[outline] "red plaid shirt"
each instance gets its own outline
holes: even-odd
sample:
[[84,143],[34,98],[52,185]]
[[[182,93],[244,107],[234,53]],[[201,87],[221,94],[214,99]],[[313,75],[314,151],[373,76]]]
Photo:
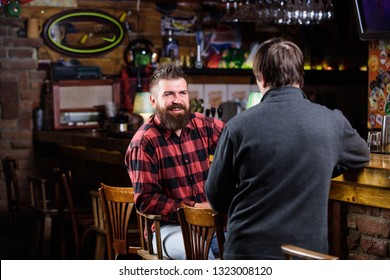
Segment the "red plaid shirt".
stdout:
[[146,213],[163,215],[164,221],[178,223],[177,210],[181,203],[193,206],[194,204],[206,201],[204,186],[210,165],[209,155],[213,155],[221,132],[224,126],[222,121],[196,113],[191,118],[186,128],[182,130],[180,137],[163,126],[156,114],[136,132],[129,145],[125,157],[125,163],[128,169],[128,173],[134,189],[136,206],[140,211]]

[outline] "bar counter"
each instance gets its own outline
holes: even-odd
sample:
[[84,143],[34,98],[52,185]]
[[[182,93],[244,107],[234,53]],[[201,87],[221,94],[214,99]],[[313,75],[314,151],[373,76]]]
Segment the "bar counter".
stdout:
[[37,160],[45,159],[46,162],[72,170],[72,173],[75,185],[82,186],[83,196],[86,200],[90,200],[89,195],[89,190],[97,190],[101,182],[110,185],[123,187],[130,186],[131,184],[124,162],[124,156],[127,148],[134,133],[128,132],[114,135],[117,137],[112,137],[113,134],[109,134],[101,130],[89,130],[67,130],[45,131],[34,131],[34,150]]
[[390,155],[382,154],[376,154],[372,153],[370,162],[361,170],[357,170],[349,171],[333,179],[332,180],[330,194],[330,199],[344,202],[383,208],[390,209]]
[[[56,154],[62,156],[123,166],[125,152],[133,134],[131,133],[118,134],[119,137],[111,137],[106,132],[97,130],[65,130],[63,131],[37,131],[34,135],[34,141],[41,143],[48,143],[57,144],[55,151]],[[371,206],[390,209],[390,155],[372,153],[370,163],[361,170],[353,170],[333,179],[331,183],[330,198],[332,200]]]
[[[37,154],[44,152],[43,156],[56,158],[70,167],[77,175],[79,185],[88,190],[97,189],[100,182],[120,186],[127,186],[131,185],[124,163],[124,156],[128,145],[133,135],[132,133],[125,134],[112,137],[103,131],[95,130],[65,130],[61,131],[38,131],[34,133],[34,140]],[[364,207],[376,207],[384,209],[390,209],[390,155],[378,154],[371,154],[371,161],[362,170],[351,170],[331,180],[329,202],[329,239],[330,253],[343,259],[347,258],[350,253],[347,244],[348,229],[347,225],[348,209],[349,205],[355,204]],[[90,194],[86,192],[85,197]]]
[[118,137],[113,137],[109,134],[101,130],[62,130],[60,131],[38,131],[34,132],[34,141],[39,144],[50,143],[55,145],[54,152],[58,155],[105,163],[116,165],[123,165],[124,161],[124,155],[134,133],[128,132],[115,134]]

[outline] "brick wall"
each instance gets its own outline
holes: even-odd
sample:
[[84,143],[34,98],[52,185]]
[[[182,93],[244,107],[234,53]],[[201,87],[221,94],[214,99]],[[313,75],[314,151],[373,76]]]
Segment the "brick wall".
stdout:
[[349,250],[349,254],[348,258],[354,260],[385,259],[390,260],[390,209],[381,209],[373,207],[357,205],[349,205],[348,209],[347,226],[349,230],[349,234],[347,238],[347,242]]
[[[42,84],[47,75],[46,71],[38,71],[37,48],[44,45],[42,39],[31,39],[18,37],[18,31],[25,26],[25,20],[20,18],[8,18],[0,14],[0,158],[8,156],[18,159],[19,167],[17,174],[19,179],[22,199],[27,201],[28,197],[28,189],[26,179],[26,175],[35,171],[34,153],[32,141],[33,128],[32,119],[32,115],[33,109],[39,106],[40,97]],[[6,208],[6,194],[4,178],[2,167],[0,167],[0,209]]]

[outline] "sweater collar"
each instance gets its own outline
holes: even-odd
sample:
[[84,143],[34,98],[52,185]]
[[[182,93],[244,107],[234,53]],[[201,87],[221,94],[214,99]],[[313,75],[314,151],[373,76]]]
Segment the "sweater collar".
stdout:
[[299,88],[291,86],[282,86],[280,87],[276,87],[271,89],[266,92],[261,101],[263,102],[263,101],[277,97],[278,98],[284,98],[282,97],[289,98],[299,98],[303,97],[304,99],[308,99],[305,93]]

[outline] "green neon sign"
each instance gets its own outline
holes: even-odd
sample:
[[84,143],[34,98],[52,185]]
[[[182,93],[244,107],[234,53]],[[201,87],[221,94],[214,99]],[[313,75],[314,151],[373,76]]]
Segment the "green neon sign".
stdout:
[[108,13],[96,10],[82,10],[78,9],[59,13],[50,18],[44,25],[43,36],[46,44],[55,50],[70,56],[92,56],[106,52],[118,46],[124,40],[124,29],[122,23],[113,17]]

